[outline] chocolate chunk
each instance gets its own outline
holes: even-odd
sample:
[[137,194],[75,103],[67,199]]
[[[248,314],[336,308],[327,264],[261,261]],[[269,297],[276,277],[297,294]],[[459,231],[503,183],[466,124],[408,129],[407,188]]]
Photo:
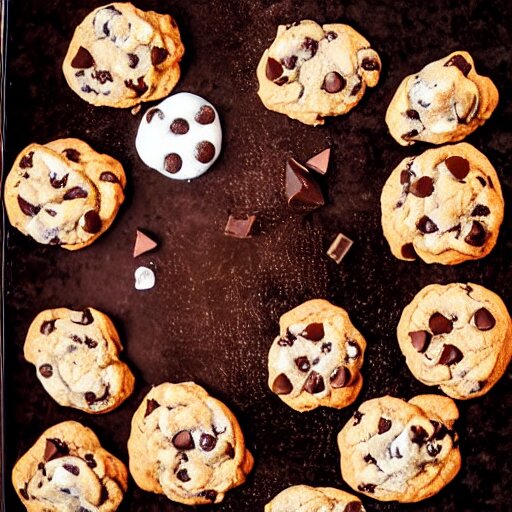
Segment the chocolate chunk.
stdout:
[[98,466],[94,458],[93,454],[89,453],[88,453],[84,455],[84,459],[86,462],[87,466],[93,469]]
[[71,320],[73,323],[81,325],[89,325],[94,322],[94,319],[90,310],[86,308],[81,312],[82,314],[81,318],[78,320]]
[[19,163],[20,168],[24,169],[33,167],[33,158],[34,152],[32,151],[25,155],[24,155],[20,161],[20,165]]
[[361,502],[351,502],[347,504],[344,510],[344,512],[361,512],[362,510],[362,506]]
[[447,158],[444,163],[453,176],[459,180],[462,180],[468,175],[470,168],[469,162],[465,158],[458,156],[452,156]]
[[410,119],[416,120],[420,120],[420,116],[418,112],[417,111],[413,109],[410,109],[406,111],[405,115]]
[[287,56],[281,59],[281,62],[284,67],[289,70],[293,70],[295,68],[298,58],[296,55],[290,55],[292,56]]
[[66,158],[71,161],[77,163],[80,161],[80,152],[75,149],[71,148],[69,148],[62,151]]
[[286,164],[285,187],[285,192],[289,206],[295,209],[314,209],[326,204],[319,186],[305,167],[294,159],[290,158]]
[[475,216],[480,217],[487,216],[490,214],[490,210],[487,206],[479,204],[477,205],[476,205],[471,214],[471,216]]
[[310,158],[306,163],[306,167],[312,170],[317,172],[322,175],[326,174],[328,167],[330,156],[331,148],[328,148]]
[[160,405],[157,401],[153,399],[149,399],[148,401],[147,399],[146,409],[144,417],[145,418],[150,415],[153,411],[159,407],[160,407]]
[[293,386],[287,376],[283,373],[279,374],[273,382],[272,388],[273,392],[277,394],[289,394],[293,390]]
[[430,234],[435,232],[438,231],[438,227],[431,219],[426,216],[424,216],[417,222],[416,226],[422,233],[426,234]]
[[171,132],[177,135],[181,135],[186,134],[189,130],[189,125],[187,121],[185,119],[181,118],[177,118],[171,123],[170,128]]
[[489,310],[485,308],[481,308],[476,311],[473,317],[475,324],[478,329],[482,331],[486,331],[491,329],[495,326],[496,322],[494,317]]
[[206,490],[199,493],[199,496],[203,497],[208,500],[212,502],[212,503],[215,502],[217,496],[217,492],[213,490]]
[[182,166],[182,160],[180,156],[176,153],[169,153],[165,158],[164,163],[164,167],[166,171],[172,174],[179,172]]
[[107,70],[99,70],[97,71],[91,75],[92,78],[98,81],[98,82],[103,85],[108,81],[113,83],[113,79],[111,73]]
[[119,183],[119,181],[116,175],[111,172],[107,171],[103,172],[102,172],[100,176],[100,181],[108,182],[113,183]]
[[191,480],[187,470],[185,469],[180,469],[176,474],[177,479],[183,482],[187,482]]
[[311,394],[315,394],[324,391],[325,387],[324,381],[322,376],[318,373],[316,371],[312,371],[309,375],[304,385],[304,390]]
[[318,49],[318,42],[312,38],[306,37],[302,43],[300,48],[308,54],[307,58],[306,59],[308,60],[312,58],[316,53]]
[[203,105],[195,115],[195,121],[202,125],[207,125],[213,123],[215,119],[216,115],[214,110],[211,106],[207,105]]
[[431,331],[434,335],[445,334],[450,333],[453,329],[453,325],[452,321],[444,316],[440,313],[436,312],[436,313],[432,314],[429,320],[429,327]]
[[139,58],[136,54],[130,53],[128,55],[129,63],[129,67],[133,69],[135,69],[137,66],[139,62]]
[[147,85],[144,81],[143,77],[139,77],[137,80],[137,83],[134,83],[133,80],[125,80],[124,83],[126,87],[134,91],[137,97],[139,97],[143,95],[148,89]]
[[303,372],[308,372],[310,368],[310,364],[309,360],[306,356],[302,356],[300,357],[299,357],[294,360],[295,364],[300,371]]
[[59,439],[54,438],[52,439],[46,439],[45,450],[43,458],[47,462],[54,459],[66,456],[69,454],[69,450],[67,444]]
[[420,426],[413,426],[415,425],[411,426],[411,431],[413,435],[411,439],[411,442],[417,444],[421,446],[426,443],[425,442],[428,437],[429,437],[428,434],[424,428]]
[[212,451],[215,447],[217,443],[217,439],[214,436],[204,433],[202,435],[201,433],[199,444],[202,449],[207,452]]
[[336,39],[337,39],[338,36],[336,32],[332,31],[328,31],[325,36],[328,42],[330,42]]
[[388,419],[382,417],[379,419],[378,428],[378,434],[382,434],[390,430],[390,429],[392,425],[392,421]]
[[314,342],[317,342],[323,339],[325,335],[324,330],[323,323],[312,323],[307,325],[305,329],[300,334],[302,337]]
[[458,348],[453,345],[445,345],[438,364],[446,365],[448,366],[460,362],[463,358],[463,354]]
[[376,464],[377,462],[375,458],[374,458],[369,454],[368,454],[362,459],[366,462],[370,464]]
[[64,463],[63,468],[75,476],[77,476],[80,474],[80,470],[79,467],[76,466],[71,464],[65,464]]
[[187,430],[182,430],[175,435],[172,440],[173,445],[180,450],[189,450],[194,448],[195,446],[191,433]]
[[413,260],[418,258],[418,256],[415,250],[413,243],[408,243],[403,245],[401,249],[401,253],[404,258]]
[[463,75],[467,77],[469,72],[470,72],[472,67],[470,63],[461,55],[455,55],[449,59],[444,65],[446,67],[450,66],[454,66],[458,68],[463,74]]
[[87,336],[85,336],[84,343],[88,348],[92,349],[97,347],[98,343],[98,342],[92,339]]
[[70,188],[64,195],[63,198],[65,200],[71,200],[83,198],[87,198],[88,194],[88,192],[81,187],[77,186]]
[[224,231],[225,235],[237,238],[250,238],[251,231],[256,217],[255,215],[249,215],[244,218],[238,218],[231,214],[230,214],[226,225]]
[[481,223],[477,221],[473,221],[471,229],[464,239],[465,242],[469,245],[477,247],[481,247],[485,243],[487,234],[485,229]]
[[418,130],[414,129],[402,135],[401,138],[407,141],[411,140],[411,139],[419,134]]
[[97,212],[93,210],[90,210],[84,214],[84,223],[83,227],[84,231],[89,233],[94,234],[100,231],[102,226],[102,222]]
[[411,184],[409,189],[411,193],[417,197],[422,198],[427,197],[431,195],[434,189],[433,179],[427,176],[423,176]]
[[338,264],[341,262],[353,244],[353,241],[341,233],[339,233],[329,247],[327,251],[327,255],[331,258]]
[[343,366],[342,366],[335,369],[332,373],[330,377],[330,381],[331,387],[336,389],[346,387],[350,383],[351,375],[349,369]]
[[165,61],[168,55],[168,51],[164,48],[154,47],[151,50],[151,61],[153,65],[154,66],[158,65]]
[[195,152],[195,159],[204,164],[208,163],[214,158],[215,154],[215,147],[211,142],[207,141],[201,141],[196,145]]
[[44,321],[41,325],[40,330],[41,334],[48,335],[52,333],[55,329],[55,324],[56,320],[51,320],[47,321]]
[[281,64],[276,60],[272,58],[268,58],[267,62],[266,71],[266,75],[267,79],[273,81],[280,77],[282,77],[281,76],[283,72],[283,68]]
[[327,354],[327,353],[331,352],[332,348],[332,343],[330,342],[326,342],[328,343],[323,343],[321,347],[321,351],[323,354]]
[[52,377],[53,373],[53,369],[51,365],[49,364],[44,364],[39,367],[39,371],[42,376],[46,378],[48,378]]
[[134,258],[146,253],[158,246],[157,245],[157,242],[153,240],[148,236],[144,233],[138,230],[136,232],[136,239],[133,252],[133,256]]
[[322,87],[321,88],[327,92],[332,94],[340,92],[344,89],[346,85],[346,81],[339,73],[335,72],[330,72],[325,75]]
[[95,62],[90,52],[86,49],[84,47],[80,46],[75,56],[71,62],[71,67],[78,69],[86,69],[94,66]]
[[356,410],[353,415],[354,419],[354,421],[353,426],[354,426],[358,425],[361,421],[361,420],[364,415],[364,414],[359,411]]
[[40,206],[36,206],[23,199],[22,197],[18,195],[18,204],[22,212],[26,215],[31,217],[36,216],[39,212],[41,208]]
[[423,331],[408,332],[411,339],[411,343],[416,350],[421,353],[426,351],[430,343],[431,339],[431,334],[426,331],[422,330]]
[[162,121],[164,118],[164,114],[160,109],[156,108],[151,108],[146,114],[146,119],[147,123],[151,123],[152,119],[156,114]]
[[375,488],[378,487],[374,484],[361,484],[358,486],[358,490],[362,492],[373,493],[375,492]]
[[379,62],[375,59],[370,58],[366,56],[363,60],[361,65],[364,70],[369,71],[376,71],[380,70],[380,66]]

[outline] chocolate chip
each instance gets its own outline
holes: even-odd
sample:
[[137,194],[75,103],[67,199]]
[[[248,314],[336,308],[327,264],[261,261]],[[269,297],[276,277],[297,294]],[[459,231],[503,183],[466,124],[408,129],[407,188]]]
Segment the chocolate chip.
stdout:
[[139,58],[136,54],[130,53],[128,55],[129,63],[129,67],[133,69],[135,69],[137,66],[139,62]]
[[82,341],[80,337],[76,335],[71,335],[70,338],[71,338],[73,342],[80,344],[82,344]]
[[310,368],[310,363],[306,355],[295,359],[294,361],[298,369],[302,372],[308,372]]
[[107,70],[98,70],[90,76],[97,81],[102,85],[106,83],[108,81],[113,83],[113,79],[111,73]]
[[438,227],[431,219],[426,216],[424,216],[417,222],[416,226],[422,233],[429,234],[433,233],[437,231],[438,231]]
[[380,70],[380,66],[379,62],[375,59],[370,58],[366,56],[363,60],[361,65],[363,69],[367,70],[368,71],[376,71]]
[[98,342],[92,339],[87,336],[85,336],[84,344],[89,348],[92,349],[92,348],[96,348],[98,344]]
[[206,490],[199,493],[199,496],[203,497],[208,500],[212,502],[212,503],[215,502],[217,496],[217,492],[213,490]]
[[349,369],[343,366],[342,366],[335,369],[332,373],[330,377],[330,381],[331,387],[336,389],[345,387],[350,383],[351,375]]
[[428,454],[432,457],[433,457],[437,456],[440,452],[442,448],[441,446],[437,444],[432,442],[428,442],[427,445],[426,449]]
[[152,119],[156,114],[162,121],[164,118],[164,112],[157,108],[151,108],[146,114],[146,119],[147,123],[151,123]]
[[180,469],[176,474],[177,479],[183,482],[187,482],[191,480],[187,470],[185,469]]
[[268,58],[266,68],[266,75],[267,79],[273,81],[280,77],[281,76],[283,72],[283,68],[281,64],[276,60],[272,58]]
[[374,484],[361,484],[358,486],[358,490],[362,492],[373,493],[375,492],[375,488],[378,487]]
[[322,87],[321,88],[327,92],[332,94],[337,93],[344,89],[346,85],[346,81],[339,73],[335,72],[330,72],[325,75]]
[[75,476],[77,476],[80,474],[80,470],[79,467],[76,466],[71,464],[65,464],[64,463],[63,468]]
[[418,112],[416,110],[410,109],[405,112],[406,116],[410,119],[416,120],[420,120],[420,116]]
[[453,176],[459,180],[462,180],[468,175],[470,168],[469,162],[465,158],[458,156],[452,156],[447,158],[444,163]]
[[203,105],[195,115],[195,121],[202,125],[207,125],[213,123],[216,117],[215,111],[211,106],[207,105]]
[[418,256],[415,250],[413,243],[407,243],[402,246],[401,251],[402,256],[407,259],[416,259],[419,257]]
[[490,214],[490,210],[487,206],[479,204],[477,205],[476,205],[471,214],[471,216],[475,216],[480,217],[487,216]]
[[80,161],[80,152],[75,149],[71,148],[69,148],[62,151],[66,158],[71,161],[77,163]]
[[[30,498],[26,489],[27,488],[21,488],[18,490],[20,494],[25,500],[29,500]],[[28,485],[27,483],[26,485]]]
[[53,373],[53,369],[51,365],[49,364],[44,364],[39,367],[39,371],[42,376],[46,378],[48,378],[52,377]]
[[43,458],[47,462],[54,459],[66,456],[69,454],[69,450],[67,444],[59,439],[54,438],[52,439],[46,439],[45,450]]
[[312,38],[306,37],[302,43],[300,48],[308,54],[307,59],[311,59],[316,53],[318,49],[318,42]]
[[157,401],[153,399],[148,399],[146,405],[146,409],[144,417],[145,418],[149,415],[156,409],[159,407],[160,407],[160,405]]
[[164,162],[164,166],[166,171],[172,174],[179,172],[182,166],[182,160],[180,156],[176,153],[169,153],[165,158]]
[[95,393],[91,392],[86,392],[84,395],[84,397],[88,405],[91,405],[97,401],[97,397],[96,397]]
[[473,221],[471,229],[464,239],[465,242],[469,245],[477,247],[481,247],[485,243],[487,234],[485,229],[481,223],[477,221]]
[[21,160],[19,165],[21,169],[32,168],[33,166],[33,158],[34,152],[32,151],[27,154],[28,155],[23,156]]
[[215,147],[211,142],[207,141],[201,141],[196,145],[195,152],[195,158],[200,162],[204,164],[208,163],[214,158],[215,154]]
[[278,343],[278,345],[282,347],[289,346],[293,346],[294,342],[294,339],[282,338],[280,338],[277,343]]
[[80,46],[75,56],[71,62],[71,67],[78,69],[84,69],[92,67],[95,63],[93,58],[91,54],[88,50],[81,46]]
[[326,342],[328,343],[323,343],[321,347],[321,351],[323,354],[327,354],[327,353],[331,352],[332,348],[332,343],[330,342]]
[[422,198],[427,197],[431,195],[434,189],[433,179],[427,176],[423,176],[411,184],[409,189],[411,193],[417,197]]
[[413,434],[412,439],[411,437],[411,442],[417,444],[421,446],[426,443],[425,442],[428,437],[429,437],[428,434],[424,428],[420,426],[413,426],[415,425],[411,426],[411,431]]
[[41,325],[40,330],[41,334],[45,335],[49,335],[50,334],[55,330],[55,324],[56,320],[50,320],[48,321],[44,321]]
[[179,450],[189,450],[194,448],[195,446],[191,433],[187,430],[182,430],[175,435],[172,440],[172,444]]
[[489,183],[490,188],[494,188],[493,182],[492,181],[490,177],[487,177],[488,185]]
[[100,181],[108,182],[113,183],[118,183],[119,181],[116,175],[111,172],[107,171],[103,172],[102,172],[100,176]]
[[305,329],[300,334],[302,337],[314,342],[317,342],[323,339],[325,335],[324,330],[323,323],[312,323],[307,325]]
[[326,36],[327,41],[330,42],[336,39],[337,39],[338,36],[336,32],[332,31],[328,31],[330,32],[327,32],[325,38]]
[[187,121],[185,119],[181,118],[177,118],[171,123],[170,128],[171,132],[177,135],[181,135],[186,134],[189,130],[189,125]]
[[476,311],[473,317],[475,324],[478,329],[482,331],[486,331],[491,329],[495,326],[496,322],[494,317],[489,310],[485,308],[481,308]]
[[164,62],[168,55],[168,51],[164,48],[154,47],[151,50],[151,61],[153,65],[154,66],[158,65]]
[[215,448],[217,441],[217,440],[214,436],[204,433],[200,436],[200,439],[199,444],[202,449],[207,452],[211,451]]
[[412,138],[417,136],[419,132],[415,129],[412,130],[402,135],[401,138],[407,141],[411,140]]
[[416,350],[421,353],[426,351],[430,343],[431,339],[431,334],[426,331],[422,330],[423,331],[408,332],[411,339],[411,343]]
[[434,439],[439,440],[443,439],[449,432],[445,425],[434,420],[430,420],[431,424],[434,426],[434,430],[435,430],[433,435]]
[[94,458],[93,454],[89,453],[84,455],[84,459],[86,462],[87,466],[93,469],[98,466]]
[[353,415],[355,422],[354,420],[353,426],[354,426],[358,425],[361,421],[361,420],[364,415],[364,414],[359,411],[355,411]]
[[369,454],[368,454],[362,459],[366,462],[370,464],[376,464],[377,462],[375,458],[374,458]]
[[347,504],[343,512],[362,512],[362,506],[361,502],[351,502]]
[[293,70],[295,68],[298,58],[296,55],[290,55],[292,56],[287,56],[281,59],[281,62],[283,66],[289,70]]
[[324,381],[322,376],[318,373],[316,371],[312,371],[309,375],[304,385],[304,390],[311,394],[315,394],[324,391],[325,387]]
[[89,233],[94,234],[100,231],[102,226],[102,222],[97,212],[93,210],[90,210],[84,214],[84,223],[83,230]]
[[124,83],[126,87],[134,91],[137,97],[139,97],[143,95],[148,89],[147,85],[144,81],[144,77],[140,77],[137,79],[137,83],[134,83],[133,80],[125,80]]
[[88,308],[87,308],[80,312],[83,314],[79,320],[71,320],[73,323],[81,325],[89,325],[94,322],[94,319],[91,312]]
[[472,67],[470,63],[461,55],[455,55],[449,59],[444,65],[445,67],[450,66],[454,66],[458,68],[462,72],[464,76],[468,77],[467,76],[470,71]]
[[87,198],[88,194],[88,192],[81,187],[77,186],[70,188],[64,195],[63,198],[65,200],[71,200],[83,198]]
[[391,420],[382,417],[379,419],[378,428],[378,434],[382,434],[390,430],[392,424]]
[[283,373],[279,374],[273,382],[272,388],[273,392],[277,394],[289,394],[293,390],[293,386],[287,376]]
[[233,459],[235,455],[235,451],[234,448],[231,443],[228,442],[226,448],[225,452],[228,457],[232,459]]
[[361,81],[355,85],[354,86],[351,91],[350,95],[353,96],[357,95],[360,91],[362,87],[362,83]]
[[438,364],[446,365],[450,365],[455,364],[459,362],[463,359],[463,353],[456,347],[452,345],[445,345]]
[[432,333],[435,335],[450,333],[453,329],[453,325],[452,321],[441,314],[441,313],[437,312],[432,314],[429,320],[429,327]]
[[26,215],[31,217],[36,216],[39,212],[41,208],[40,206],[36,206],[23,199],[22,197],[18,195],[18,204],[22,212]]
[[477,176],[477,180],[478,180],[482,187],[486,187],[487,185],[487,183],[483,177],[479,176]]

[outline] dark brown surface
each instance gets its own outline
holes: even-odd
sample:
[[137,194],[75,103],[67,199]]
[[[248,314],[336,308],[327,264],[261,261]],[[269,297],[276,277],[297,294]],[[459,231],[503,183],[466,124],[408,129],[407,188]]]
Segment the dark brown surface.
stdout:
[[[60,67],[75,26],[103,0],[9,0],[8,106],[5,161],[7,171],[19,151],[32,141],[45,142],[61,137],[77,137],[122,161],[128,176],[127,199],[111,229],[89,248],[73,253],[54,247],[41,246],[10,228],[6,228],[5,291],[5,511],[16,512],[22,508],[9,483],[12,466],[44,429],[62,420],[76,419],[93,428],[106,448],[127,462],[126,444],[132,415],[151,384],[169,381],[195,380],[232,408],[239,420],[257,464],[245,485],[228,493],[221,506],[200,508],[226,512],[258,510],[279,491],[292,484],[330,485],[350,490],[340,477],[335,436],[357,406],[340,411],[323,409],[301,414],[287,407],[267,389],[266,356],[283,312],[307,299],[322,296],[345,308],[368,342],[363,390],[356,403],[387,393],[406,398],[430,390],[413,379],[398,348],[395,331],[401,311],[420,288],[432,282],[473,281],[498,292],[512,308],[511,250],[512,246],[510,206],[496,247],[488,258],[451,268],[393,259],[380,228],[379,194],[389,173],[405,156],[419,153],[427,146],[401,147],[388,135],[384,120],[385,110],[402,77],[460,48],[471,52],[479,72],[492,77],[501,93],[500,104],[489,122],[466,139],[488,156],[500,176],[508,205],[512,202],[511,5],[508,0],[474,0],[462,3],[346,0],[342,2],[315,1],[223,0],[134,1],[138,7],[172,13],[180,24],[186,49],[182,77],[175,90],[201,94],[218,108],[224,130],[223,151],[210,172],[190,183],[170,180],[144,166],[135,152],[134,141],[138,123],[148,106],[134,117],[129,110],[90,107],[67,87]],[[380,82],[349,115],[327,120],[326,126],[314,128],[265,110],[257,96],[256,64],[272,40],[278,25],[306,18],[320,22],[343,21],[357,28],[380,54],[384,65]],[[31,319],[42,309],[63,306],[78,308],[91,305],[112,315],[125,345],[124,356],[137,375],[136,391],[118,411],[95,417],[56,405],[44,391],[21,351]],[[455,481],[433,498],[416,505],[383,504],[363,497],[367,511],[509,511],[511,484],[511,371],[485,397],[459,403],[462,468]],[[331,145],[331,165],[326,177],[327,205],[308,215],[290,213],[283,194],[284,163],[290,155],[303,161]],[[132,482],[120,511],[184,511],[192,509],[144,492]],[[258,212],[258,233],[243,241],[222,234],[228,213],[242,214]],[[158,250],[134,260],[132,252],[137,227],[154,234],[161,244]],[[356,242],[339,266],[324,254],[338,231]],[[142,292],[133,289],[133,271],[141,263],[153,267],[158,281],[154,289]]]

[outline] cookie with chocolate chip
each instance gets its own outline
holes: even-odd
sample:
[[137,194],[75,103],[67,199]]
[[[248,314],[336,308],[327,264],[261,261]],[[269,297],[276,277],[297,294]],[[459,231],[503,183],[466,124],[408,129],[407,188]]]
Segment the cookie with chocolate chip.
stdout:
[[264,512],[366,512],[360,500],[355,496],[341,490],[329,487],[313,487],[305,485],[294,485],[282,491],[271,500],[265,507]]
[[466,399],[475,398],[488,392],[498,379],[503,375],[512,356],[512,321],[505,305],[498,295],[483,287],[472,283],[453,283],[446,285],[433,284],[423,288],[403,311],[397,330],[398,340],[408,366],[415,377],[426,385],[438,386],[449,396],[456,399]]
[[136,139],[136,149],[143,162],[149,167],[172,179],[185,180],[197,178],[207,171],[217,159],[221,151],[222,137],[222,131],[218,113],[214,106],[202,97],[189,93],[183,92],[171,96],[146,112],[140,123]]
[[12,483],[27,512],[69,512],[84,511],[114,512],[119,506],[127,489],[128,473],[123,463],[104,449],[93,431],[74,421],[66,421],[47,429],[36,442],[17,462],[12,473]]
[[24,346],[24,357],[36,367],[37,376],[45,389],[60,405],[76,408],[92,414],[105,413],[118,407],[132,392],[134,384],[134,378],[128,366],[119,360],[119,353],[122,347],[117,331],[109,318],[98,310],[92,308],[76,311],[65,308],[57,308],[43,311],[36,316],[29,329]]
[[378,54],[370,47],[370,43],[350,26],[341,24],[328,24],[321,26],[312,20],[304,20],[299,23],[279,26],[275,40],[262,56],[257,69],[257,75],[259,82],[259,96],[266,108],[281,113],[310,125],[323,125],[325,117],[344,114],[356,106],[363,96],[367,87],[374,87],[380,78],[381,62]]
[[8,217],[12,225],[41,244],[59,245],[67,250],[77,250],[89,245],[108,229],[113,221],[124,198],[124,189],[126,182],[124,170],[119,162],[110,156],[98,153],[81,140],[69,138],[56,140],[43,145],[32,143],[19,154],[5,182],[4,201]]
[[168,96],[180,77],[180,63],[184,50],[177,24],[172,17],[151,11],[145,12],[128,3],[113,3],[98,8],[91,12],[76,29],[64,60],[63,71],[68,84],[74,92],[86,101],[96,106],[131,107],[143,102],[156,100]]
[[458,435],[453,429],[459,414],[455,404],[450,398],[434,395],[419,395],[407,401],[389,396],[368,400],[362,404],[338,435],[342,478],[355,490],[379,501],[418,502],[436,494],[455,477],[461,467],[461,458],[458,446]]
[[225,492],[243,483],[253,466],[253,457],[246,448],[243,436],[236,418],[224,404],[212,397],[201,387],[191,382],[175,384],[164,383],[151,389],[133,416],[128,447],[130,472],[138,486],[145,490],[165,495],[172,501],[190,505],[220,503],[224,498]]
[[460,141],[475,130],[489,118],[497,105],[499,96],[498,91],[491,79],[477,74],[471,55],[463,51],[458,51],[429,64],[417,73],[406,77],[399,86],[387,110],[386,120],[390,133],[397,142],[404,146],[411,145],[418,141],[440,144]]
[[383,188],[381,199],[383,232],[395,257],[405,260],[413,260],[419,257],[425,262],[449,265],[485,257],[495,246],[504,213],[504,203],[500,183],[495,170],[487,158],[467,142],[428,150],[416,157],[407,157],[394,169]]
[[365,339],[352,324],[346,311],[322,299],[313,299],[302,304],[281,316],[280,321],[280,333],[274,340],[269,352],[268,363],[269,376],[268,383],[271,390],[288,405],[297,411],[306,411],[321,406],[340,408],[346,407],[355,400],[361,389],[363,380],[360,371],[363,362],[366,345]]

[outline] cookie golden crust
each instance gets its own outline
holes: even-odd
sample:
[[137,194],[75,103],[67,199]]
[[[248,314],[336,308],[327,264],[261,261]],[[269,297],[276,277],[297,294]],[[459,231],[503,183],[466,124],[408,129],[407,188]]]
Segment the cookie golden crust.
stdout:
[[498,177],[488,158],[466,142],[428,150],[418,156],[404,159],[393,171],[384,186],[381,197],[382,225],[385,236],[395,257],[405,260],[420,258],[427,263],[456,264],[485,257],[495,246],[504,214],[504,201]]
[[133,416],[130,436],[128,443],[130,473],[139,487],[145,490],[166,495],[170,500],[189,505],[220,503],[224,498],[225,492],[243,483],[253,466],[253,457],[245,447],[243,435],[235,417],[225,405],[213,398],[201,387],[191,382],[176,384],[164,383],[153,388],[146,396]]
[[437,61],[430,63],[417,73],[406,77],[399,86],[387,110],[386,121],[389,130],[394,139],[403,146],[411,145],[418,141],[440,144],[460,141],[475,130],[489,118],[498,104],[499,94],[493,82],[488,78],[477,74],[473,60],[470,54],[464,51],[457,51]]
[[77,250],[91,244],[111,225],[124,198],[124,189],[126,182],[124,170],[119,162],[110,156],[98,153],[81,140],[71,138],[55,140],[44,145],[31,144],[20,153],[5,181],[4,200],[8,217],[12,225],[41,244],[59,245],[67,250]]
[[306,302],[286,313],[280,319],[280,334],[275,339],[269,352],[268,366],[269,372],[268,385],[286,404],[298,411],[306,411],[322,406],[341,408],[348,406],[355,400],[361,389],[363,380],[360,371],[363,362],[366,345],[365,340],[352,324],[346,311],[322,299],[315,299]]
[[379,79],[381,64],[378,54],[370,47],[370,43],[350,26],[341,24],[328,24],[321,26],[312,20],[304,20],[299,23],[279,26],[275,40],[262,56],[257,69],[259,88],[258,94],[266,108],[281,113],[310,125],[324,125],[324,117],[344,114],[353,108],[361,100],[367,87],[374,87]]
[[89,307],[79,312],[64,308],[41,311],[36,317],[29,328],[24,347],[25,359],[36,366],[37,376],[45,389],[60,405],[76,408],[92,414],[106,413],[118,407],[132,392],[134,384],[134,377],[127,365],[118,359],[122,346],[117,332],[109,317],[97,310]]
[[123,463],[101,447],[100,443],[93,431],[76,422],[68,421],[54,426],[45,431],[33,446],[17,462],[12,473],[12,482],[19,497],[28,512],[74,512],[78,510],[94,510],[100,512],[114,512],[120,504],[127,489],[128,473]]
[[76,29],[63,63],[63,72],[70,88],[86,101],[96,106],[106,106],[122,108],[134,106],[142,102],[160,99],[168,95],[173,89],[180,77],[179,63],[184,53],[184,49],[176,22],[170,15],[164,15],[151,11],[145,12],[138,9],[129,3],[113,3],[94,9]]
[[458,447],[458,437],[453,427],[458,415],[457,407],[450,398],[434,395],[419,395],[408,401],[386,396],[364,402],[338,434],[338,444],[341,456],[341,471],[343,479],[355,490],[380,501],[417,502],[436,494],[455,477],[461,467],[461,459]]
[[397,330],[399,344],[409,369],[418,380],[430,386],[438,385],[448,395],[456,399],[469,399],[478,397],[488,392],[498,379],[503,375],[512,356],[512,322],[506,307],[498,295],[483,287],[472,283],[453,283],[446,285],[430,285],[423,288],[403,311]]

